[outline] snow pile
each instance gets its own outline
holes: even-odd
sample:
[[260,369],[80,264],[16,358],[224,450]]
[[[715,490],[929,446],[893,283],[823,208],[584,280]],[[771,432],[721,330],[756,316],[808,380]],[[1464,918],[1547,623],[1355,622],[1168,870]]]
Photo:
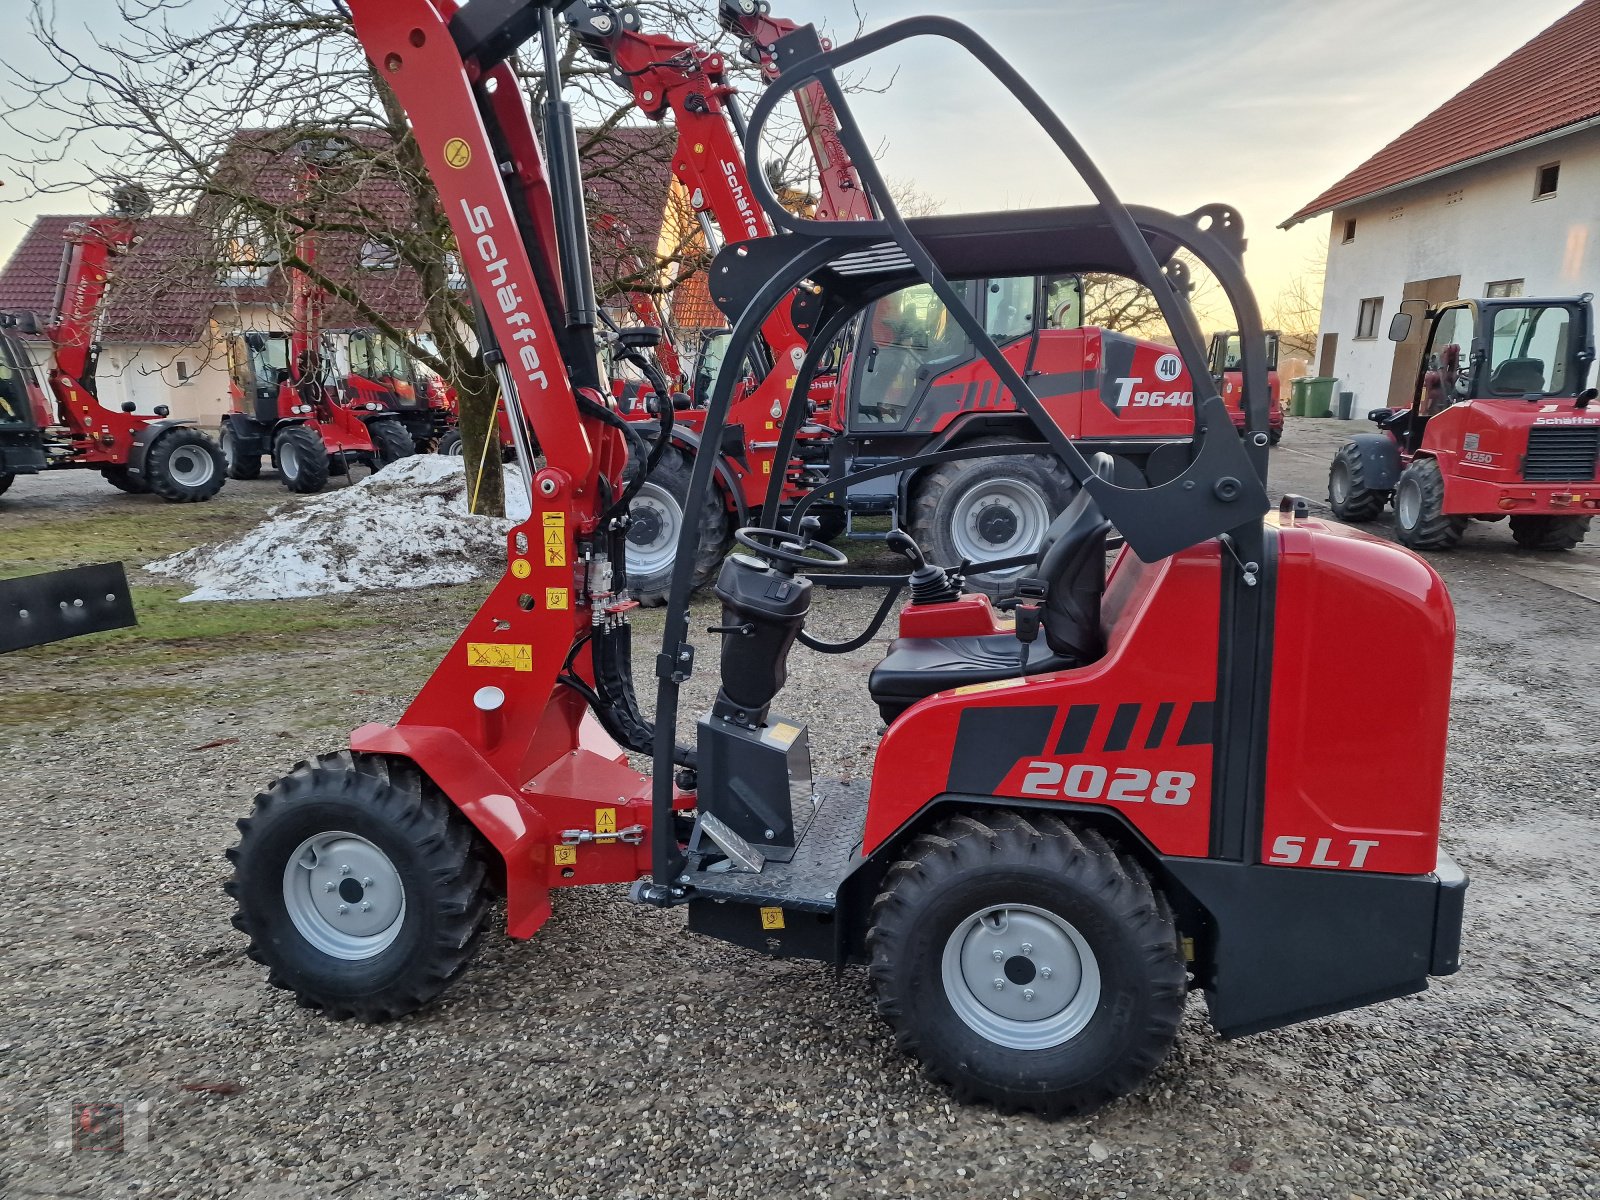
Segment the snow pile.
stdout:
[[526,492],[515,467],[506,467],[505,489],[511,520],[468,515],[466,463],[462,457],[421,455],[403,459],[356,483],[271,509],[262,523],[237,541],[198,547],[150,564],[147,570],[183,580],[197,588],[183,600],[257,600],[396,589],[465,582],[499,573],[504,567],[505,538],[514,521],[527,519]]

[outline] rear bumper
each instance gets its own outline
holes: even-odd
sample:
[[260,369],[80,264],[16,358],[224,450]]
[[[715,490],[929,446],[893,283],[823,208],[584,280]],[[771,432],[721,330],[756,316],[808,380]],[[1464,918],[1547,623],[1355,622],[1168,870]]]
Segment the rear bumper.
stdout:
[[1457,474],[1446,479],[1445,511],[1449,513],[1467,515],[1526,515],[1593,516],[1600,512],[1600,481],[1563,482],[1559,483],[1497,482],[1467,478]]
[[1453,974],[1459,969],[1465,894],[1469,883],[1468,876],[1449,854],[1441,849],[1438,853],[1434,876],[1438,882],[1434,914],[1432,946],[1428,974],[1435,977]]

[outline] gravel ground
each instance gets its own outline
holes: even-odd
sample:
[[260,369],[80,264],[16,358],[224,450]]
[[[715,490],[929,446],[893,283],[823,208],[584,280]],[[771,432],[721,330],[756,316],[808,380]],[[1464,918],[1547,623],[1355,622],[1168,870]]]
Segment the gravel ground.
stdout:
[[[471,586],[326,602],[342,621],[356,604],[369,623],[108,670],[72,642],[0,661],[0,742],[9,750],[0,817],[0,1195],[211,1197],[862,1197],[1572,1197],[1600,1195],[1600,977],[1592,934],[1600,913],[1597,776],[1587,739],[1596,719],[1594,620],[1600,596],[1600,547],[1552,561],[1515,553],[1503,525],[1478,527],[1460,552],[1434,560],[1450,583],[1461,621],[1445,840],[1471,872],[1463,972],[1422,995],[1234,1043],[1218,1041],[1195,1000],[1175,1053],[1144,1091],[1088,1119],[1047,1123],[954,1106],[899,1055],[871,1012],[864,973],[770,960],[686,935],[681,912],[640,911],[615,888],[557,894],[554,919],[527,945],[491,934],[476,965],[433,1010],[385,1027],[336,1026],[268,987],[229,926],[221,852],[256,788],[303,756],[336,747],[355,723],[396,717],[476,603]],[[881,647],[836,660],[795,652],[783,707],[811,722],[819,767],[858,776],[869,769],[877,724],[865,702],[865,676]],[[0,522],[74,520],[145,503],[68,474],[14,488]],[[1274,458],[1275,484],[1318,500],[1339,422],[1294,421]],[[126,1153],[67,1150],[69,1104],[125,1104]],[[280,493],[265,480],[224,492],[239,527]],[[1405,720],[1380,683],[1397,665],[1378,664],[1371,708],[1330,720]],[[839,631],[863,620],[871,599],[847,594],[826,601]],[[61,707],[7,702],[22,680],[49,683]],[[108,702],[134,685],[150,698],[131,712]],[[653,655],[657,620],[646,614],[639,652]],[[708,660],[694,684],[702,698],[714,671]],[[287,609],[253,606],[263,625]]]

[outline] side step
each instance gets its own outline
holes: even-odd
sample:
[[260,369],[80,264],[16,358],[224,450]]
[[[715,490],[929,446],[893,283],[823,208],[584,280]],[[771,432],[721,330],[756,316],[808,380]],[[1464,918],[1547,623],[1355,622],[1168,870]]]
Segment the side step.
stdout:
[[694,833],[689,843],[690,853],[703,853],[701,835],[707,838],[726,855],[736,869],[746,872],[760,872],[766,860],[764,855],[724,822],[709,812],[701,812],[698,816]]

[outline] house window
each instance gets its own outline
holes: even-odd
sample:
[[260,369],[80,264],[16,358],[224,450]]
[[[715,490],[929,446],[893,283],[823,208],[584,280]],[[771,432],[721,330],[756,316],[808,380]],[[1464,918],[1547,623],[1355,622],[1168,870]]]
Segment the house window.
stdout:
[[362,269],[371,270],[387,270],[397,268],[399,259],[398,252],[394,246],[376,239],[368,239],[361,247],[359,263]]
[[1355,339],[1374,339],[1377,335],[1378,326],[1382,310],[1382,297],[1361,299],[1359,308],[1357,329],[1355,335]]
[[175,360],[175,371],[179,384],[187,383],[191,378],[191,365],[187,360]]
[[1355,241],[1357,223],[1355,218],[1350,218],[1345,221],[1342,241],[1346,244]]
[[1543,165],[1537,170],[1534,200],[1541,200],[1556,195],[1559,186],[1560,162]]
[[1524,279],[1509,279],[1486,283],[1484,293],[1487,298],[1507,298],[1520,297],[1524,295]]
[[253,216],[236,215],[222,225],[217,242],[218,282],[224,286],[235,287],[264,286],[268,280],[272,267],[278,260],[277,250],[261,222]]

